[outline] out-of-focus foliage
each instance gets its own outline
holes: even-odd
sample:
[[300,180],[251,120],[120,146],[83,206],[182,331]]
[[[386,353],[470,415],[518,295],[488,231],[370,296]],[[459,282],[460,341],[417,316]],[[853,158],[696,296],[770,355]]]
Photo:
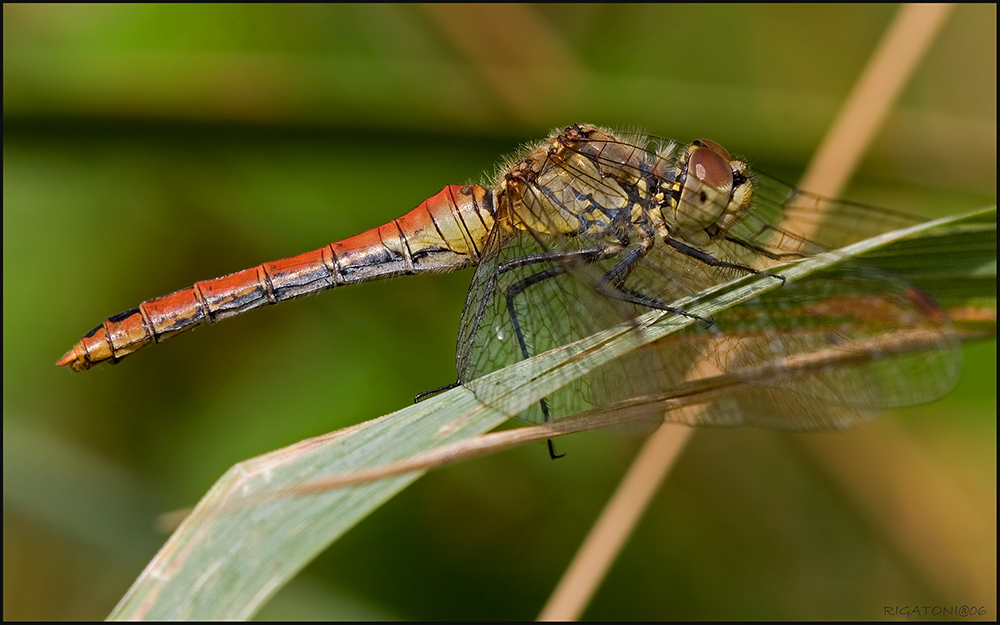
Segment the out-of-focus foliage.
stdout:
[[[770,173],[793,179],[816,146],[896,9],[887,6],[701,7],[600,5],[524,7],[318,6],[4,6],[4,617],[25,619],[104,618],[166,537],[154,528],[155,515],[192,504],[227,467],[246,457],[398,409],[418,392],[453,380],[454,337],[470,274],[402,279],[350,288],[248,315],[150,348],[119,365],[73,376],[53,363],[81,334],[106,316],[191,283],[315,248],[395,218],[447,184],[481,179],[516,145],[574,121],[638,127],[681,139],[711,137]],[[995,346],[968,347],[963,382],[947,400],[886,416],[868,428],[892,427],[919,449],[950,497],[943,522],[982,556],[944,582],[923,572],[951,565],[950,554],[904,549],[863,499],[844,489],[802,436],[747,430],[699,432],[586,614],[587,618],[880,618],[885,606],[995,604]],[[524,449],[430,474],[348,534],[276,597],[262,618],[533,618],[640,442],[612,434],[587,434],[560,443],[568,458],[552,464],[543,448]],[[865,159],[849,197],[929,216],[962,212],[996,200],[996,9],[988,5],[957,9]],[[906,468],[914,462],[894,445],[877,450],[883,463]],[[907,484],[918,498],[931,484]]]

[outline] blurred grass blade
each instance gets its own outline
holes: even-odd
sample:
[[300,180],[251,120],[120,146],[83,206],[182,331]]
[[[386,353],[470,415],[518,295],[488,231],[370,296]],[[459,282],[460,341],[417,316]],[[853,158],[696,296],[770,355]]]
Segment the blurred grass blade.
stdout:
[[270,495],[333,472],[346,472],[408,456],[431,447],[488,431],[507,418],[482,406],[467,390],[459,388],[404,410],[317,438],[309,439],[233,466],[210,490],[154,558],[109,617],[113,619],[246,619],[253,615],[260,606],[321,551],[368,514],[421,475],[416,473],[306,497],[268,499]]
[[[313,488],[308,495],[297,494],[334,477],[367,471],[481,435],[573,380],[611,360],[690,325],[694,320],[656,311],[642,317],[638,324],[625,324],[511,366],[404,410],[323,436],[301,442],[235,465],[217,482],[149,564],[109,617],[113,619],[247,619],[328,545],[419,476],[425,469],[336,489]],[[918,282],[935,276],[952,284],[964,278],[971,294],[963,298],[956,289],[945,300],[961,307],[988,303],[987,281],[993,276],[993,328],[995,333],[995,208],[968,215],[942,219],[868,239],[840,250],[792,263],[777,269],[789,282],[804,279],[861,255],[874,264],[887,265]],[[677,303],[687,310],[707,318],[782,286],[770,277],[746,276],[713,287]],[[934,256],[933,272],[912,261]],[[938,255],[930,243],[950,247]]]

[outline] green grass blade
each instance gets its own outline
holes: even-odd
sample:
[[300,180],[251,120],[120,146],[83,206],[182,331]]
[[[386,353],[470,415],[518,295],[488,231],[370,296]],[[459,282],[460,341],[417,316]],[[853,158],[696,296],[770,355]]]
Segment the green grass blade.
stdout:
[[[360,484],[302,494],[295,489],[331,476],[361,471],[400,460],[487,432],[562,386],[613,359],[696,322],[688,318],[655,311],[641,318],[639,325],[627,324],[513,365],[431,399],[386,416],[268,453],[233,466],[210,490],[145,569],[111,615],[111,619],[248,619],[322,550],[423,473],[418,471]],[[942,219],[868,239],[834,252],[791,263],[777,269],[789,282],[805,279],[856,257],[914,280],[951,307],[981,305],[994,311],[992,326],[995,333],[995,208],[963,216]],[[772,277],[745,276],[677,302],[687,310],[706,318],[781,287]],[[942,296],[931,285],[948,286]],[[921,263],[932,255],[934,263]]]

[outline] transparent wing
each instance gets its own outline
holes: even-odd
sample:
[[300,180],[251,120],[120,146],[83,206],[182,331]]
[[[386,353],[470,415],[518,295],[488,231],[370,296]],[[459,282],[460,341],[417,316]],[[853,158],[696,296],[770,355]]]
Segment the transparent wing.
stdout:
[[[596,332],[637,316],[641,311],[635,306],[610,299],[595,292],[592,286],[603,269],[599,266],[580,267],[563,272],[564,256],[593,247],[586,244],[595,242],[579,238],[567,241],[536,235],[506,236],[501,229],[495,228],[487,244],[484,259],[475,272],[460,326],[457,356],[459,380],[465,383],[510,364],[589,336]],[[546,399],[546,409],[552,419],[575,414],[594,407],[591,378],[584,376]],[[523,420],[537,423],[545,420],[541,405],[536,405],[518,417]],[[538,276],[557,269],[557,274],[537,282]]]
[[[859,410],[916,403],[941,396],[955,384],[960,360],[957,340],[944,312],[925,294],[899,278],[850,261],[833,274],[789,284],[715,318],[716,326],[695,323],[682,333],[613,361],[545,400],[550,419],[637,396],[662,393],[691,378],[698,362],[708,360],[721,370],[738,375],[764,363],[824,350],[856,350],[890,331],[911,330],[930,334],[929,349],[916,355],[875,354],[853,366],[819,370],[807,378],[779,382],[746,375],[756,388],[713,404],[690,419],[705,425],[751,424],[782,429],[841,429],[863,416]],[[504,201],[497,202],[501,212],[471,286],[462,321],[457,356],[460,380],[464,383],[523,358],[559,347],[647,312],[647,308],[607,297],[597,286],[636,247],[627,216],[642,205],[644,184],[652,176],[676,183],[678,151],[645,136],[620,139],[603,137],[531,154],[529,177],[512,168]],[[752,173],[753,202],[738,222],[702,250],[716,260],[762,270],[918,222],[914,217],[806,194],[763,174]],[[715,266],[657,240],[650,250],[627,271],[620,284],[623,291],[668,304],[721,282],[746,274],[746,270]],[[543,407],[538,405],[519,417],[540,422]],[[610,220],[602,230],[590,227],[601,219]]]
[[[961,359],[960,346],[951,324],[929,296],[899,278],[856,264],[786,285],[716,316],[717,330],[705,333],[696,326],[658,342],[640,354],[628,354],[629,363],[616,363],[626,368],[653,371],[653,375],[641,377],[650,383],[635,396],[661,393],[670,388],[661,384],[665,378],[675,385],[681,382],[673,365],[679,354],[690,361],[693,345],[700,351],[693,359],[708,358],[718,368],[757,387],[716,401],[698,413],[680,412],[666,415],[666,419],[701,425],[729,426],[746,424],[777,429],[802,430],[843,429],[868,416],[872,410],[929,402],[951,391],[958,379]],[[783,380],[779,367],[796,364],[796,358],[822,354],[829,363],[804,377]],[[884,340],[893,337],[919,338],[921,350],[901,353],[896,342]],[[760,367],[775,362],[777,375],[760,378]]]

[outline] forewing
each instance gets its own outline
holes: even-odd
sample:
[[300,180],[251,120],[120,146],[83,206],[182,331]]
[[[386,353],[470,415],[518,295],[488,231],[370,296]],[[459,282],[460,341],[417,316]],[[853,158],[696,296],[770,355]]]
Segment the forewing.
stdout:
[[[787,284],[749,303],[720,314],[712,327],[705,322],[611,362],[546,399],[551,419],[625,399],[665,392],[700,374],[702,360],[746,380],[753,388],[697,411],[666,417],[704,425],[750,424],[782,429],[825,429],[846,427],[863,416],[864,410],[923,402],[942,395],[954,385],[960,360],[955,334],[942,310],[924,293],[904,280],[851,261],[843,263],[836,273]],[[673,165],[669,150],[645,150],[650,140],[638,137],[622,141],[592,141],[579,149],[580,159],[561,158],[543,181],[521,187],[523,203],[509,206],[492,234],[472,284],[463,317],[458,350],[459,377],[463,384],[505,365],[566,344],[635,317],[649,310],[606,297],[594,290],[598,280],[621,260],[613,255],[583,263],[581,253],[610,245],[608,238],[560,234],[573,219],[599,214],[593,209],[631,201],[626,183],[657,170],[667,176]],[[809,195],[761,174],[753,174],[755,200],[741,220],[704,250],[718,261],[763,270],[915,223],[914,217]],[[716,266],[658,241],[628,275],[623,288],[670,306],[682,298],[748,272],[740,269]],[[851,366],[834,365],[803,378],[759,377],[760,366],[823,351],[864,352]],[[871,344],[891,332],[919,332],[928,335],[926,350],[912,355],[882,354]],[[538,405],[520,417],[530,421],[542,420]]]
[[[724,364],[727,371],[758,388],[714,402],[702,416],[704,424],[719,425],[747,424],[779,429],[812,430],[845,428],[877,409],[917,404],[939,398],[953,388],[958,379],[961,359],[958,339],[946,315],[928,295],[902,279],[867,267],[850,264],[824,274],[792,283],[716,316],[720,336],[710,342],[714,360]],[[801,357],[822,355],[827,363],[806,376],[787,379],[781,374],[781,366],[792,368]],[[759,376],[760,367],[774,362],[773,375]],[[919,344],[917,351],[903,350],[905,344]]]
[[[561,253],[571,254],[578,249],[566,243],[587,246],[588,241],[579,238],[568,240],[521,232],[511,237],[496,230],[489,239],[483,260],[475,272],[461,322],[457,358],[460,381],[464,384],[507,365],[589,336],[598,331],[635,317],[638,311],[633,306],[605,298],[592,290],[594,267],[582,267],[562,272],[563,262],[558,257]],[[545,399],[550,419],[579,413],[594,406],[590,379],[586,375]],[[544,418],[540,404],[536,405],[517,417],[530,422],[542,422]],[[521,259],[534,257],[554,259],[519,265]],[[538,276],[557,269],[555,275],[539,281]],[[490,396],[482,396],[482,401],[491,402]],[[476,392],[475,383],[469,386]]]
[[[799,255],[807,256],[845,246],[874,236],[919,223],[922,219],[915,216],[851,202],[826,198],[803,191],[760,172],[752,172],[750,176],[754,186],[754,198],[751,208],[740,222],[729,230],[725,249],[740,254],[732,245],[737,241],[757,246],[770,254],[784,255],[788,261]],[[759,253],[764,266],[773,265],[774,261]]]
[[[600,404],[620,400],[622,390],[637,395],[659,393],[697,374],[692,365],[702,359],[711,360],[721,371],[737,372],[823,350],[874,350],[872,361],[852,366],[836,365],[795,381],[748,380],[760,388],[730,398],[699,417],[705,424],[730,425],[745,423],[785,429],[822,429],[843,427],[859,418],[864,410],[921,403],[942,396],[956,384],[960,363],[957,338],[947,316],[927,294],[902,279],[852,261],[841,264],[836,272],[787,285],[717,317],[714,329],[697,323],[656,350],[645,349],[625,357],[616,367],[629,373],[629,384],[621,384],[618,372],[597,372],[603,382],[595,385]],[[765,174],[753,173],[754,200],[740,221],[705,250],[718,260],[761,270],[843,246],[920,222],[917,217],[804,193]],[[709,264],[659,243],[629,276],[628,288],[668,303],[746,272]],[[913,355],[880,354],[870,343],[893,332],[919,333],[926,337],[927,349]]]

